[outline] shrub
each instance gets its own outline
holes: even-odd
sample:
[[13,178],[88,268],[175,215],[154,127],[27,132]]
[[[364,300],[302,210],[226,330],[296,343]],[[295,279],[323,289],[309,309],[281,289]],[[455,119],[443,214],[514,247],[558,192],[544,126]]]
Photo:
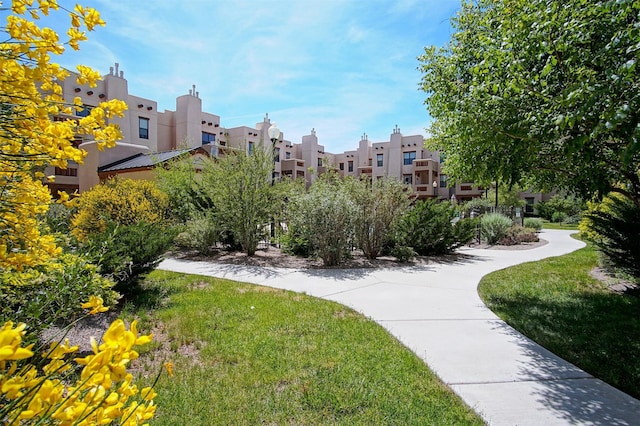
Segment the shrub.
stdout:
[[339,180],[327,175],[316,181],[309,189],[307,193],[294,197],[289,204],[289,214],[291,227],[301,234],[299,236],[309,241],[325,266],[336,266],[348,258],[353,244],[353,226],[356,206],[345,189],[344,184]]
[[393,225],[409,206],[410,201],[406,193],[407,187],[397,179],[384,177],[371,182],[366,179],[350,179],[346,181],[348,190],[352,199],[356,205],[355,221],[354,225],[356,246],[361,249],[367,258],[374,259],[380,255],[384,244],[389,238],[393,231]]
[[486,198],[475,198],[466,202],[460,206],[460,210],[463,212],[465,217],[470,217],[473,210],[479,215],[484,213],[490,210],[494,205],[493,201]]
[[543,227],[543,222],[541,219],[537,218],[524,218],[524,222],[523,223],[525,228],[532,228],[536,230],[536,231],[540,231]]
[[592,204],[584,215],[584,219],[580,224],[580,228],[588,239],[594,243],[605,258],[604,266],[611,265],[621,272],[640,278],[640,208],[630,199],[619,194],[611,194],[598,204]]
[[414,259],[417,254],[413,248],[405,246],[397,245],[390,249],[390,254],[396,258],[399,262],[404,263]]
[[552,213],[551,222],[556,223],[562,223],[566,221],[568,217],[568,215],[564,212],[560,211],[556,211]]
[[187,221],[181,232],[175,238],[174,243],[180,248],[197,251],[202,254],[209,254],[216,246],[217,242],[221,241],[223,232],[217,224],[212,214],[208,212],[196,212],[191,219]]
[[482,216],[481,221],[481,238],[489,244],[496,244],[500,240],[506,236],[509,229],[513,224],[511,219],[499,213],[490,213]]
[[151,225],[156,224],[162,227],[166,224],[169,213],[169,201],[167,195],[158,189],[154,182],[142,180],[122,179],[112,178],[103,184],[95,186],[88,191],[82,193],[78,200],[77,213],[72,220],[72,233],[80,240],[86,239],[93,235],[100,234],[106,230],[109,223],[113,222],[120,225],[131,225],[140,222],[144,222]]
[[535,242],[539,241],[539,237],[538,237],[534,228],[530,228],[524,227],[517,225],[513,225],[507,232],[505,236],[498,241],[498,244],[510,246],[511,245],[515,245],[527,242]]
[[[585,207],[584,202],[579,198],[572,196],[562,196],[556,193],[550,200],[538,202],[534,207],[536,214],[544,219],[557,223],[562,222],[566,217],[573,216],[579,216]],[[553,217],[555,213],[559,213],[556,217],[555,221]],[[563,220],[557,220],[562,218]]]
[[155,225],[142,222],[129,225],[120,225],[113,222],[109,222],[104,232],[94,235],[81,245],[80,249],[91,261],[99,266],[102,274],[116,281],[118,290],[124,293],[128,293],[131,285],[135,285],[138,278],[154,269],[161,259],[162,254],[166,252],[172,242],[175,235],[173,228],[162,229]]
[[29,322],[32,331],[36,333],[52,324],[67,324],[76,319],[82,314],[82,309],[78,304],[78,300],[87,300],[92,296],[98,296],[109,305],[115,304],[119,295],[112,289],[114,282],[100,275],[96,266],[89,263],[85,257],[72,254],[62,254],[55,262],[47,265],[41,270],[33,269],[22,273],[4,272],[0,275],[0,324],[10,320],[21,322]]
[[419,255],[431,255],[446,254],[467,243],[473,238],[473,221],[469,219],[461,220],[454,224],[452,222],[455,216],[455,208],[448,203],[437,203],[431,200],[418,201],[398,222],[396,236],[396,245],[410,247]]
[[314,248],[310,241],[300,232],[290,226],[287,232],[282,235],[280,240],[282,245],[282,248],[284,252],[295,256],[308,257],[313,254]]

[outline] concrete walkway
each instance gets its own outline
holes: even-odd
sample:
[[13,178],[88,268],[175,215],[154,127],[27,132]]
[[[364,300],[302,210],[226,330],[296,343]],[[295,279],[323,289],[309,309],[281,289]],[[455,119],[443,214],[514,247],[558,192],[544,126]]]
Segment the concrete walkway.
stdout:
[[491,425],[640,425],[640,402],[621,392],[554,355],[517,332],[494,315],[482,302],[477,293],[477,286],[482,276],[496,270],[521,263],[564,254],[581,248],[584,244],[570,237],[570,231],[548,231],[540,235],[550,243],[532,250],[498,250],[462,249],[460,258],[454,262],[402,268],[342,270],[327,269],[305,270],[243,266],[167,259],[160,264],[159,269],[224,278],[295,291],[338,302],[357,310],[380,324],[427,363],[434,372]]

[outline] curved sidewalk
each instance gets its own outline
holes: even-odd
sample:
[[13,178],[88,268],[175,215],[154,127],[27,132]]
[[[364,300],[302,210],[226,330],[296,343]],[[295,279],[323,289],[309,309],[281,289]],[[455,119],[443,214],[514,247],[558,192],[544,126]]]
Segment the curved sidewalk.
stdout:
[[307,270],[268,268],[166,259],[159,265],[159,269],[224,278],[300,292],[341,303],[362,313],[379,323],[426,362],[434,372],[491,425],[640,425],[640,401],[632,398],[559,358],[514,330],[487,309],[477,294],[477,285],[482,277],[490,272],[521,263],[564,254],[581,248],[584,244],[570,237],[570,231],[546,231],[541,236],[550,243],[532,250],[497,250],[463,249],[455,262],[402,268],[342,270],[327,269]]

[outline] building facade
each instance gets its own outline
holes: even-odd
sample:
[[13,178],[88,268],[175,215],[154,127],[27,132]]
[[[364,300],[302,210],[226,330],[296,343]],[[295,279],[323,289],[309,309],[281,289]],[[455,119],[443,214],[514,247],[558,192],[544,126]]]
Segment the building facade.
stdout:
[[[46,174],[56,176],[54,182],[49,184],[54,196],[58,190],[83,192],[111,176],[120,175],[136,179],[152,179],[154,165],[187,151],[195,155],[222,156],[232,150],[248,151],[273,144],[275,151],[275,177],[303,178],[309,186],[324,172],[332,168],[343,176],[378,178],[385,176],[398,178],[410,186],[415,197],[463,201],[482,196],[484,189],[470,182],[452,184],[441,171],[442,158],[439,153],[425,149],[423,135],[404,136],[396,124],[388,141],[370,142],[367,135],[363,134],[355,149],[339,153],[328,153],[319,141],[314,128],[298,142],[287,141],[282,132],[274,142],[269,139],[268,131],[272,124],[268,114],[252,127],[246,126],[227,128],[222,126],[220,116],[203,111],[201,99],[195,85],[184,95],[177,97],[175,110],[158,111],[156,101],[130,94],[124,74],[117,62],[94,88],[77,84],[73,73],[61,83],[64,98],[71,103],[76,96],[82,99],[84,110],[76,112],[77,116],[85,115],[102,101],[110,99],[121,99],[129,105],[124,117],[111,120],[119,125],[124,138],[113,148],[98,151],[95,141],[77,137],[76,145],[85,150],[87,155],[83,164],[70,163],[67,169],[50,168]],[[62,116],[55,119],[71,119],[75,118]]]

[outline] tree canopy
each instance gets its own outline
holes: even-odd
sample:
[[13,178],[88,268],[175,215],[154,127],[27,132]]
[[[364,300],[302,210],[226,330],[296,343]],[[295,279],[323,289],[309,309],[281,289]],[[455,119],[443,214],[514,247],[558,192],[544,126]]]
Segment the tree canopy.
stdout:
[[518,183],[532,184],[540,189],[565,188],[587,197],[600,197],[611,191],[619,192],[640,206],[640,146],[639,137],[640,83],[637,65],[640,53],[640,2],[631,0],[479,0],[464,2],[452,23],[454,30],[451,40],[443,47],[427,47],[419,60],[422,73],[421,87],[428,95],[426,104],[432,119],[430,147],[446,154],[445,171],[454,178],[472,180],[485,184],[498,180],[510,185]]

